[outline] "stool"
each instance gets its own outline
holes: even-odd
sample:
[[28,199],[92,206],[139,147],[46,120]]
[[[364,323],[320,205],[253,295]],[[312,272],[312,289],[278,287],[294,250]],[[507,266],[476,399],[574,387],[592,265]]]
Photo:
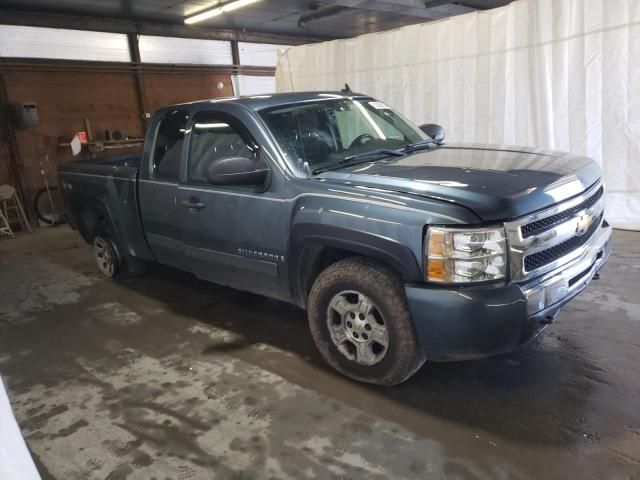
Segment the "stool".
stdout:
[[15,238],[15,237],[6,218],[5,217],[3,212],[0,208],[0,234],[9,235],[10,237]]
[[[4,222],[7,226],[2,229],[4,234],[5,233],[4,229],[8,227],[11,231],[10,224],[13,223],[19,223],[23,231],[25,230],[31,232],[31,227],[27,219],[20,201],[17,195],[15,188],[10,185],[5,184],[0,186],[0,202],[2,206],[2,211]],[[0,219],[0,228],[2,222]]]

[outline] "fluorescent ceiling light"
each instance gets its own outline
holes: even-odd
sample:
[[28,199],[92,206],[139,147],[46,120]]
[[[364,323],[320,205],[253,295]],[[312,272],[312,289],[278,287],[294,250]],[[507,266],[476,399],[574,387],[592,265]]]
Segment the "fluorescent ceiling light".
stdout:
[[196,129],[210,129],[221,128],[225,128],[229,127],[229,124],[225,123],[196,123],[195,126]]
[[190,16],[185,17],[184,22],[186,24],[193,24],[219,15],[224,13],[229,12],[256,2],[260,0],[235,0],[213,8],[205,10]]

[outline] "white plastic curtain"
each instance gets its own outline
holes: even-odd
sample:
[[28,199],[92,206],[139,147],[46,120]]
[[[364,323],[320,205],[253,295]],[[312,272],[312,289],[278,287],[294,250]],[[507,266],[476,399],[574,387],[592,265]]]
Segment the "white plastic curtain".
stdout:
[[445,127],[448,141],[523,145],[556,149],[591,156],[602,165],[607,187],[607,217],[613,227],[640,230],[640,0],[518,0],[503,8],[467,14],[441,21],[409,26],[396,30],[348,39],[294,47],[279,55],[276,76],[277,91],[340,90],[347,82],[354,91],[372,95],[396,108],[417,123],[439,123]]
[[24,441],[19,427],[16,421],[1,377],[0,378],[0,479],[23,480],[40,480],[40,476],[31,457],[28,449]]

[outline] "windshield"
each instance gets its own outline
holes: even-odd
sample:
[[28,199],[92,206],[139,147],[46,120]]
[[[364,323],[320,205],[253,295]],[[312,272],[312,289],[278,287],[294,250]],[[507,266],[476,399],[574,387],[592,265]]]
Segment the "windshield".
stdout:
[[381,102],[370,99],[355,99],[341,98],[321,101],[286,105],[262,110],[259,114],[278,142],[289,164],[296,174],[305,176],[315,172],[357,162],[368,161],[387,157],[384,151],[373,154],[377,150],[396,150],[428,138],[424,133],[399,114]]

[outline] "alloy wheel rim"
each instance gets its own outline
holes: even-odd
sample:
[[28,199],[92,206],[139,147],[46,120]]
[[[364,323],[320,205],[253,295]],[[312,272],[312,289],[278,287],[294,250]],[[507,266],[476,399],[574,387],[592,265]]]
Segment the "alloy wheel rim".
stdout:
[[96,237],[94,240],[94,256],[100,271],[108,277],[112,277],[114,272],[114,260],[112,252],[106,241],[101,237]]
[[389,333],[384,319],[380,311],[373,301],[362,293],[351,290],[347,290],[334,295],[330,301],[327,311],[327,326],[333,343],[343,356],[360,365],[371,366],[381,362],[388,350],[389,342]]

